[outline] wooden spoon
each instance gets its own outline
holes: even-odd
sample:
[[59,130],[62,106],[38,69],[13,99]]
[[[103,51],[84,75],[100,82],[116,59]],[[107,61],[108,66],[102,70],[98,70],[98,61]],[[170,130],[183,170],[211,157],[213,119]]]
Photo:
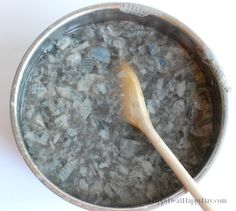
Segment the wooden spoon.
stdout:
[[150,141],[165,161],[173,171],[177,177],[181,182],[184,186],[186,190],[190,192],[191,194],[196,200],[203,210],[210,211],[214,210],[210,206],[204,199],[199,191],[196,183],[190,175],[172,152],[164,142],[158,134],[154,128],[147,110],[142,90],[138,79],[132,67],[127,63],[122,63],[118,68],[118,75],[122,92],[121,97],[121,112],[122,116],[127,122],[141,130]]

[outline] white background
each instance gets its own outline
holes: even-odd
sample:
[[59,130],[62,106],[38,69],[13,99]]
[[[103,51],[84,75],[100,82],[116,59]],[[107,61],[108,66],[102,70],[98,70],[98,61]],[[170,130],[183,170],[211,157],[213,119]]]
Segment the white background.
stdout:
[[[48,26],[59,18],[70,12],[85,6],[106,1],[86,0],[52,0],[48,1],[30,0],[0,0],[0,211],[7,211],[19,210],[30,211],[32,210],[37,211],[65,211],[63,210],[80,211],[84,210],[63,200],[47,189],[31,172],[21,157],[14,140],[10,125],[9,110],[9,100],[11,85],[17,66],[26,50],[36,37]],[[159,0],[131,1],[130,2],[142,3],[159,9],[175,17],[186,24],[202,38],[214,52],[226,75],[227,81],[231,88],[229,95],[229,107],[227,131],[221,151],[216,161],[208,173],[199,183],[199,185],[207,198],[216,199],[227,199],[227,204],[213,204],[217,210],[236,210],[236,205],[234,197],[236,185],[235,163],[236,148],[234,140],[236,97],[235,91],[236,85],[235,63],[236,59],[236,23],[236,7],[233,0],[218,1],[204,0],[193,1],[185,0],[174,1],[168,0]],[[161,211],[174,210],[201,210],[197,207],[189,204],[170,204],[160,208]],[[190,194],[186,194],[185,197],[191,198]]]

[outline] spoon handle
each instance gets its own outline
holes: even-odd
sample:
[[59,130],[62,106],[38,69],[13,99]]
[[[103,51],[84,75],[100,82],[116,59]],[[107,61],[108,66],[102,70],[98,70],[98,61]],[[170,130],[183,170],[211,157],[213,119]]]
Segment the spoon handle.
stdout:
[[205,201],[205,199],[200,192],[197,186],[197,184],[194,180],[179,161],[173,153],[161,138],[152,125],[149,124],[149,127],[146,127],[142,130],[143,132],[151,142],[161,156],[173,171],[177,177],[184,186],[186,190],[190,192],[193,197],[201,207],[203,210],[208,211],[213,211],[213,208],[211,208],[210,204]]

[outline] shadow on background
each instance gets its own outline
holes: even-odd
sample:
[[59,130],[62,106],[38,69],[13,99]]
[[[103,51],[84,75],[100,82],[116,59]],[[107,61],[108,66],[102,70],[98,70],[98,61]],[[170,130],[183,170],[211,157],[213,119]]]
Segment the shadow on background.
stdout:
[[[24,41],[28,39],[26,37],[22,37],[16,36],[19,34],[13,34],[9,35],[9,31],[8,34],[3,34],[3,38],[0,41],[0,59],[1,57],[0,64],[0,154],[6,156],[10,156],[11,159],[15,158],[19,160],[20,154],[16,144],[11,126],[10,115],[10,98],[11,88],[13,80],[17,67],[27,48],[30,44],[30,37],[28,41]],[[2,159],[7,159],[6,157]]]

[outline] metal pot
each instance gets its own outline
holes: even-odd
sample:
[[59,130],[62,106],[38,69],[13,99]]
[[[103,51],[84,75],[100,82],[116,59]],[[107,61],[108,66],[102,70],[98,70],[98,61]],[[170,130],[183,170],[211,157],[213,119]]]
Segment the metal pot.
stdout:
[[51,42],[62,35],[74,29],[88,24],[114,20],[125,20],[134,21],[144,25],[153,27],[172,38],[182,45],[193,57],[197,64],[201,68],[209,86],[211,88],[214,110],[212,146],[208,153],[207,157],[204,164],[195,179],[197,180],[203,177],[215,158],[221,144],[223,132],[225,124],[226,112],[226,90],[220,69],[207,46],[200,40],[198,36],[182,23],[160,11],[146,6],[128,3],[109,3],[91,6],[74,12],[60,19],[45,30],[34,42],[28,50],[22,60],[17,70],[12,87],[10,106],[10,111],[12,127],[18,147],[25,161],[39,180],[55,193],[64,199],[78,206],[91,210],[145,210],[159,206],[164,203],[172,200],[180,196],[184,193],[183,189],[166,198],[159,202],[144,205],[139,207],[119,208],[103,207],[85,202],[68,194],[60,189],[47,179],[37,167],[29,154],[25,145],[20,126],[19,114],[21,107],[21,101],[22,91],[24,88],[25,82],[32,66],[41,54],[46,51]]

